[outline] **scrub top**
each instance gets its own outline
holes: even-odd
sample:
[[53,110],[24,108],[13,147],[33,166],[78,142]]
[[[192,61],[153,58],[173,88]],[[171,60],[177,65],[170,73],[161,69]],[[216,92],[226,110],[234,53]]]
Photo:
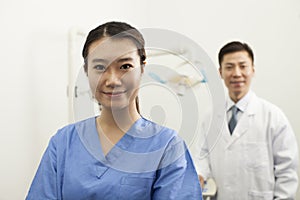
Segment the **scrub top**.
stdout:
[[174,199],[178,200],[183,199],[202,199],[201,189],[195,169],[189,153],[183,140],[177,134],[174,130],[158,125],[144,118],[140,118],[134,124],[110,151],[104,156],[96,127],[96,116],[67,126],[59,130],[51,139],[42,159],[27,196],[27,200],[39,200],[54,199],[75,200],[79,199],[86,200],[114,200],[121,199],[140,200],[161,199],[165,200]]

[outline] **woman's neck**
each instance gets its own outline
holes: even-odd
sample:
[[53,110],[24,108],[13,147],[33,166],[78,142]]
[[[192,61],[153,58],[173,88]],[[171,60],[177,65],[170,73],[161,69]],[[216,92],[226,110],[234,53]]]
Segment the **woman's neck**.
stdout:
[[113,129],[115,129],[117,128],[121,130],[126,131],[132,126],[132,124],[140,118],[141,118],[140,114],[136,111],[136,109],[130,111],[129,109],[123,109],[117,110],[107,109],[103,108],[99,117],[98,118],[98,122],[103,126],[109,127]]
[[97,129],[101,144],[104,155],[106,155],[113,147],[126,133],[134,123],[137,120],[141,117],[137,111],[133,112],[128,112],[127,108],[125,111],[120,110],[116,111],[112,111],[111,109],[107,109],[103,108],[101,112],[101,115],[96,119],[97,123]]

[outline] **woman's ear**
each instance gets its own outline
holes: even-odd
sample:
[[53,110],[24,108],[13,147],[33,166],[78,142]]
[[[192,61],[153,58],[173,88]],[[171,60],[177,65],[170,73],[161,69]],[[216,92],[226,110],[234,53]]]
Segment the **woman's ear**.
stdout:
[[141,63],[141,72],[143,75],[144,71],[144,68],[146,64],[146,61],[143,61],[142,65]]

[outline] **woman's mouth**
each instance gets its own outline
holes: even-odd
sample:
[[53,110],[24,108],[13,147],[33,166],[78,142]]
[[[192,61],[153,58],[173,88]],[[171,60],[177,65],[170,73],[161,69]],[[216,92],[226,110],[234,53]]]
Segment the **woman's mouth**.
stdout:
[[126,91],[115,91],[111,92],[103,92],[104,95],[105,93],[105,95],[113,98],[114,97],[119,97],[126,93]]

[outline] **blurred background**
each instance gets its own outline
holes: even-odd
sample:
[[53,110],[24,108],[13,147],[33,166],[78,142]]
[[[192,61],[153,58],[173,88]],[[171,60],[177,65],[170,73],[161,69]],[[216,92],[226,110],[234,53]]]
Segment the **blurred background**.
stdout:
[[[213,1],[195,0],[180,1],[176,0],[130,0],[124,1],[120,0],[102,1],[89,0],[85,1],[57,0],[47,1],[29,0],[25,1],[17,0],[0,0],[0,25],[1,29],[0,46],[1,65],[0,82],[1,91],[0,118],[0,156],[1,160],[0,171],[0,200],[13,200],[24,199],[39,163],[41,157],[51,136],[60,128],[70,122],[69,115],[69,100],[67,94],[67,88],[69,80],[69,38],[70,30],[78,29],[83,30],[89,30],[104,22],[114,20],[127,22],[138,28],[159,28],[171,30],[182,34],[197,42],[206,52],[217,68],[217,54],[221,46],[232,40],[246,41],[254,49],[256,72],[253,84],[253,90],[260,96],[272,102],[280,107],[288,117],[295,132],[299,145],[300,137],[300,125],[298,115],[300,108],[299,100],[300,96],[300,65],[298,60],[300,49],[300,0],[242,0]],[[79,49],[84,44],[78,43]]]

